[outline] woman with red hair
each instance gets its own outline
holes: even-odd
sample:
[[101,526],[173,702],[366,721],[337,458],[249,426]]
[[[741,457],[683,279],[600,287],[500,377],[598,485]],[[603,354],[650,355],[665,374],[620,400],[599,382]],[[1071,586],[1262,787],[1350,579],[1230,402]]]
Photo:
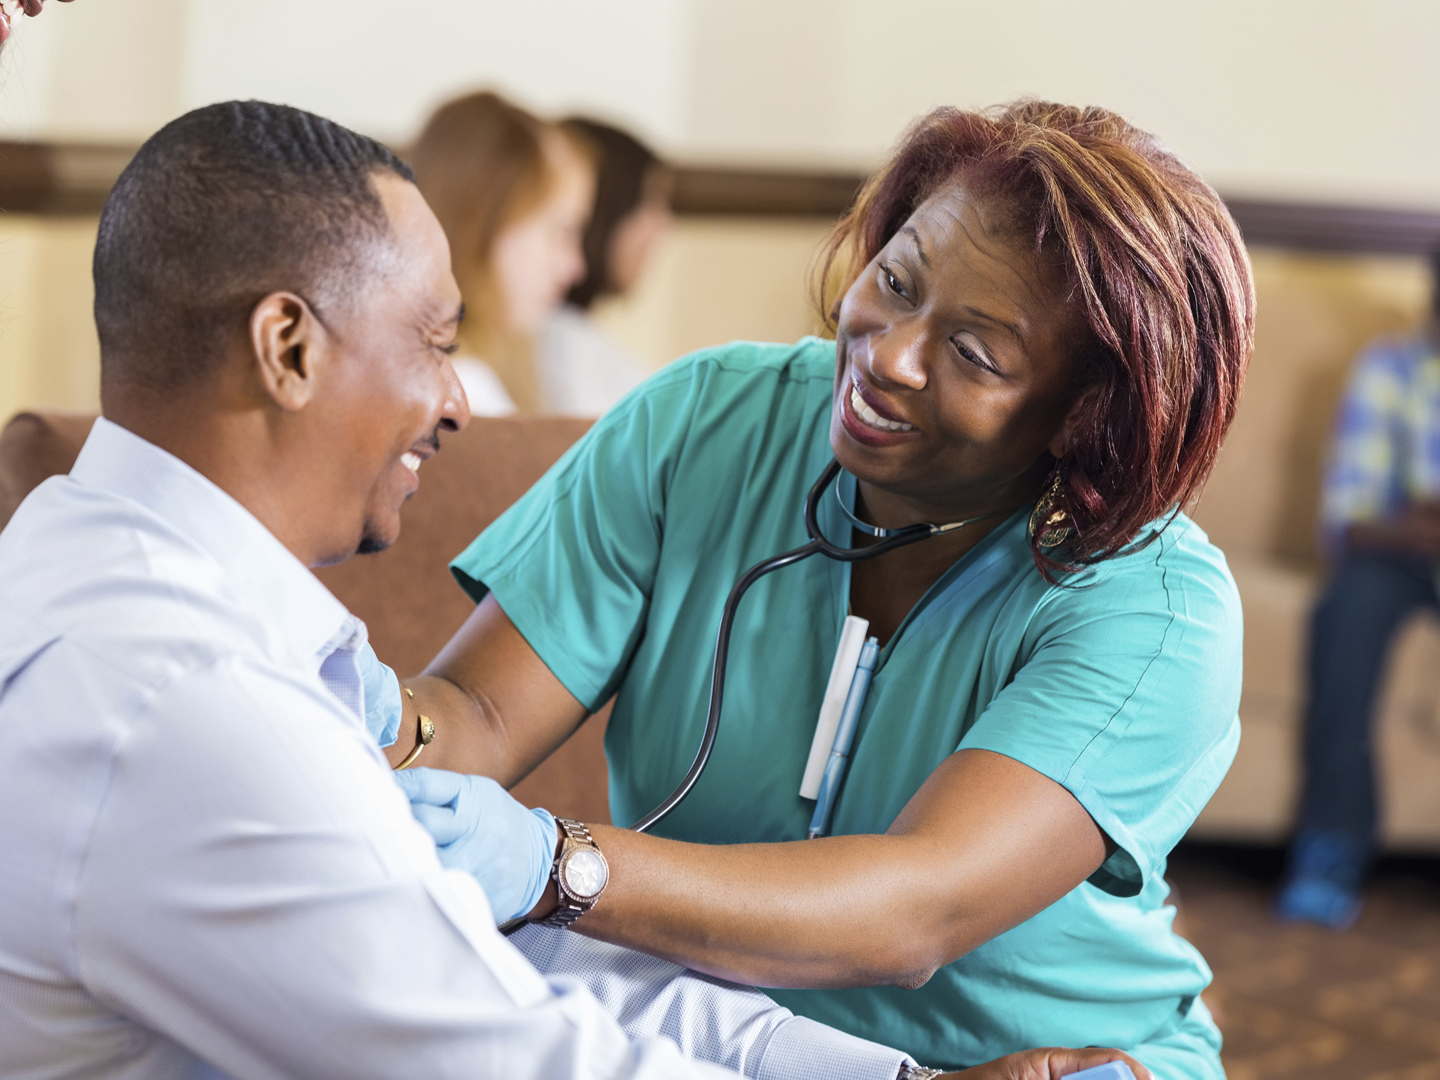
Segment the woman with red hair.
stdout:
[[[1202,957],[1170,929],[1165,859],[1220,782],[1238,745],[1242,612],[1223,558],[1182,511],[1198,495],[1233,417],[1252,344],[1254,293],[1242,239],[1216,193],[1149,136],[1104,110],[1024,102],[986,113],[940,109],[919,122],[839,225],[826,250],[822,293],[835,338],[781,346],[738,343],[698,353],[663,370],[618,406],[452,566],[479,608],[413,690],[395,757],[415,743],[416,711],[438,720],[425,763],[516,781],[614,695],[607,740],[614,820],[631,822],[666,796],[689,764],[705,721],[714,628],[733,583],[754,562],[805,542],[800,504],[833,457],[843,469],[818,518],[832,542],[874,543],[866,528],[967,521],[966,526],[864,563],[809,561],[761,579],[738,608],[721,726],[708,772],[656,835],[590,826],[611,871],[598,905],[581,904],[576,930],[762,987],[795,1012],[909,1051],[928,1065],[963,1066],[1044,1044],[1120,1046],[1163,1077],[1220,1077],[1219,1035],[1199,996],[1210,976]],[[796,793],[846,614],[862,617],[881,648],[827,836],[805,841],[815,802]]]

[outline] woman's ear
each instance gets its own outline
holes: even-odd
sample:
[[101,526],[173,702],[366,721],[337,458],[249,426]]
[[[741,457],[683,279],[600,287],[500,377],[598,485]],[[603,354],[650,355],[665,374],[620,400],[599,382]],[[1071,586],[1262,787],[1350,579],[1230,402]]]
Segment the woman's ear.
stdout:
[[258,378],[266,394],[284,411],[299,411],[310,402],[315,392],[317,371],[324,363],[330,342],[325,329],[304,299],[293,293],[277,292],[263,297],[252,311],[249,322],[249,335]]
[[1060,427],[1048,446],[1050,453],[1057,459],[1062,459],[1072,448],[1073,433],[1087,410],[1093,403],[1099,390],[1099,386],[1093,385],[1081,391],[1072,405]]

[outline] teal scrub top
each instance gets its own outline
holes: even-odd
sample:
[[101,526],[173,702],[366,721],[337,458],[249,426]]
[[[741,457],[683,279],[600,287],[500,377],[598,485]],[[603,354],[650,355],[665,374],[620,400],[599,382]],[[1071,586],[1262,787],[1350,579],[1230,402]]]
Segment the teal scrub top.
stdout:
[[[923,597],[881,653],[831,823],[833,834],[883,834],[933,769],[958,748],[981,748],[1014,758],[1066,787],[1119,847],[1101,869],[1060,901],[941,969],[920,989],[773,990],[772,997],[798,1013],[909,1052],[928,1066],[963,1067],[1037,1045],[1128,1047],[1161,1076],[1221,1076],[1218,1033],[1198,997],[1211,978],[1202,956],[1172,931],[1164,873],[1166,857],[1219,785],[1238,747],[1242,630],[1240,602],[1222,555],[1190,519],[1175,516],[1154,541],[1052,586],[1033,567],[1022,510],[968,551]],[[716,626],[726,597],[744,569],[807,541],[801,510],[807,491],[828,463],[835,344],[811,338],[794,345],[736,343],[691,355],[655,375],[597,423],[541,480],[452,563],[452,572],[477,602],[489,590],[561,684],[593,711],[618,694],[606,737],[612,812],[617,825],[635,821],[670,793],[693,760],[705,720]],[[819,556],[764,577],[746,594],[735,622],[722,722],[710,764],[689,797],[654,832],[677,839],[714,844],[803,840],[815,804],[797,794],[849,600],[849,566]],[[819,518],[828,536],[845,544],[850,535],[834,496],[825,497]],[[842,473],[840,496],[854,504],[854,478]],[[815,919],[826,919],[824,897],[816,897]]]

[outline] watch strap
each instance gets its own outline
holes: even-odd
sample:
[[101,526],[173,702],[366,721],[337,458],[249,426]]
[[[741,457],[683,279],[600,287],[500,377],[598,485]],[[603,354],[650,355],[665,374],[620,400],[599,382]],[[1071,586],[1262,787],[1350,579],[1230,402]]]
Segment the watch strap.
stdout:
[[552,866],[551,877],[556,881],[559,894],[559,905],[551,914],[537,921],[539,925],[562,929],[567,928],[591,909],[599,898],[599,894],[587,900],[581,900],[569,895],[560,877],[561,864],[572,844],[587,846],[599,853],[599,849],[588,829],[582,822],[557,816],[555,820],[564,835],[565,840]]

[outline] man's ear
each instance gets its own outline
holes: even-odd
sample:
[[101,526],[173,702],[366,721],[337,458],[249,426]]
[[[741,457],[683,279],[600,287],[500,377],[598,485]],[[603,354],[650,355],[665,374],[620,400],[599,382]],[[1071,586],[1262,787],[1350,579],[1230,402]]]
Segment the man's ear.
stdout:
[[295,293],[275,292],[262,298],[252,311],[249,322],[249,338],[258,376],[264,390],[279,407],[286,411],[299,411],[310,402],[316,390],[316,375],[327,358],[330,345],[329,335],[306,301]]
[[1093,385],[1081,391],[1072,405],[1060,428],[1052,439],[1048,448],[1053,456],[1058,459],[1062,458],[1071,450],[1074,431],[1090,406],[1092,405],[1099,390],[1099,386]]

